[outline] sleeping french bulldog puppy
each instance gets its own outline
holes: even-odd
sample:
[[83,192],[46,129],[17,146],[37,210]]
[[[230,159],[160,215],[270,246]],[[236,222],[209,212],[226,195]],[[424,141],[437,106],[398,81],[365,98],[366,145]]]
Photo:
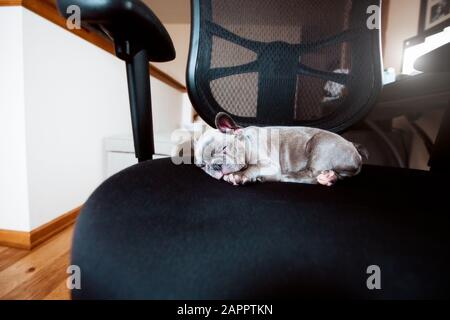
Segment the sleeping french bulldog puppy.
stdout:
[[332,186],[340,179],[357,175],[361,169],[363,156],[367,156],[365,150],[356,145],[333,133],[318,129],[302,127],[253,127],[242,128],[237,125],[230,116],[224,113],[219,113],[216,118],[216,129],[211,129],[202,134],[194,144],[194,163],[215,179],[221,179],[234,185],[243,185],[248,183],[270,181],[316,184]]

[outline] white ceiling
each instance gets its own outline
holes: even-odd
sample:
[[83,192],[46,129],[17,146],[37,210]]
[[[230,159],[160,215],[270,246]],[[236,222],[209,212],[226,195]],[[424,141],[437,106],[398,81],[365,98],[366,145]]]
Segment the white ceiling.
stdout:
[[190,0],[142,0],[150,7],[163,23],[173,24],[174,23],[179,24],[190,23]]

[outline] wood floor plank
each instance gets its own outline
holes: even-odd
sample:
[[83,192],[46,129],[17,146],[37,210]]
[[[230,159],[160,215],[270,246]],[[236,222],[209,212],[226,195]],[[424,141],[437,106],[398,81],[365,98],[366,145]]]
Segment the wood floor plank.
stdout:
[[66,280],[68,276],[65,271],[69,263],[70,257],[68,251],[65,254],[59,257],[49,265],[45,266],[45,268],[35,272],[32,277],[29,278],[4,296],[5,299],[12,300],[32,300],[43,299],[56,289],[61,282]]
[[66,270],[69,263],[70,250],[73,231],[73,226],[66,229],[51,239],[34,249],[22,258],[9,266],[0,272],[0,299],[41,299],[48,295],[67,277]]
[[71,293],[69,289],[67,287],[67,279],[64,279],[51,293],[44,298],[44,300],[70,300],[71,298]]
[[1,247],[0,250],[0,272],[7,268],[11,265],[15,263],[30,253],[26,250],[17,249],[13,248]]

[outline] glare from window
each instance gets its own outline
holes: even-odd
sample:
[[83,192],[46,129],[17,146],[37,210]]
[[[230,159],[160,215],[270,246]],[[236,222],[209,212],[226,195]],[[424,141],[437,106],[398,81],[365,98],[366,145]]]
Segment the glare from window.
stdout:
[[402,73],[404,74],[413,75],[422,73],[414,69],[414,64],[417,59],[427,53],[437,48],[450,42],[450,26],[441,32],[426,38],[424,43],[409,47],[405,50],[403,64]]

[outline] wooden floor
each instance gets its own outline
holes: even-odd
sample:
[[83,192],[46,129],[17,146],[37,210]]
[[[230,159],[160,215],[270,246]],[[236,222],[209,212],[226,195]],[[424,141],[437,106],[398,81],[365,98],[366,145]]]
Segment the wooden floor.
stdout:
[[8,299],[33,300],[39,299],[50,300],[66,300],[70,299],[70,292],[66,285],[66,281],[69,275],[66,272],[69,262],[71,243],[73,232],[73,226],[71,226],[31,251],[0,247],[0,300]]

